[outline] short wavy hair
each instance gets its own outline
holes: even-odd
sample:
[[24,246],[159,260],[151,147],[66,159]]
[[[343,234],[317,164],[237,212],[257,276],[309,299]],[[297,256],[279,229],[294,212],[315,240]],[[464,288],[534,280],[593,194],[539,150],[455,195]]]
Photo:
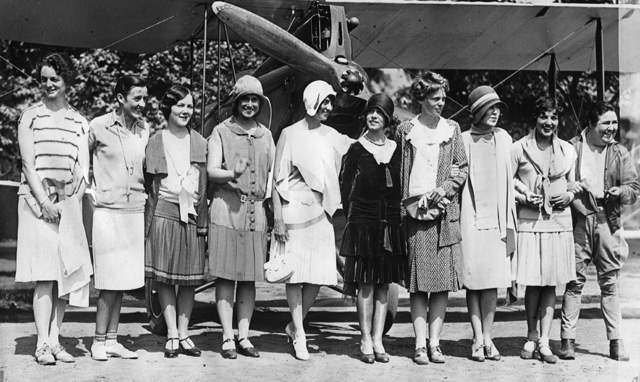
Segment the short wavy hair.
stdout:
[[56,73],[56,74],[62,78],[66,86],[72,86],[75,79],[76,72],[74,63],[66,53],[52,53],[47,55],[37,63],[35,77],[38,82],[41,83],[41,72],[43,67],[51,67]]
[[441,75],[434,72],[429,71],[421,77],[416,78],[411,86],[411,94],[416,101],[421,102],[425,100],[427,96],[442,89],[447,94],[449,90],[449,81]]
[[587,115],[587,119],[590,126],[596,125],[600,117],[606,113],[612,110],[615,114],[615,108],[610,103],[603,101],[598,101],[588,110]]
[[559,116],[563,110],[561,106],[559,106],[555,98],[546,96],[537,99],[534,105],[532,116],[534,120],[546,112],[555,111]]
[[187,96],[192,94],[189,88],[178,84],[174,84],[168,89],[162,98],[160,104],[160,109],[165,119],[168,121],[171,113],[171,108]]
[[126,98],[131,89],[135,87],[146,87],[147,85],[145,80],[135,75],[125,75],[120,77],[117,82],[113,92],[113,98],[117,101],[117,95],[122,94]]

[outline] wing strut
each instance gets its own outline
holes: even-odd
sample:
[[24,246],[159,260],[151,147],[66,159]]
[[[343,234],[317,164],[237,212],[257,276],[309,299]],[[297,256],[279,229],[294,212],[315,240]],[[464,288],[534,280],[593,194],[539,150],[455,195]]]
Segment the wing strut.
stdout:
[[597,18],[595,41],[596,43],[596,62],[597,84],[597,99],[600,101],[604,101],[604,88],[605,84],[604,77],[604,69],[603,34],[602,23],[600,18]]
[[201,118],[201,122],[200,133],[204,135],[205,117],[205,109],[206,101],[205,90],[206,84],[206,73],[207,51],[207,35],[208,11],[208,7],[204,6],[204,33],[203,40],[204,38],[203,51],[203,57],[202,80],[202,93]]

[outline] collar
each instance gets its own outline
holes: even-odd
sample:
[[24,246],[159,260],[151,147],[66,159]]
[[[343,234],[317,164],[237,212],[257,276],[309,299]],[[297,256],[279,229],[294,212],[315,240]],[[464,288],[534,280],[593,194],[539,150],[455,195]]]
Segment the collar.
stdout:
[[366,151],[373,155],[374,159],[376,160],[377,164],[385,164],[389,163],[395,151],[397,144],[395,141],[387,138],[382,146],[379,146],[374,144],[368,140],[363,135],[357,140],[363,147]]
[[428,127],[419,122],[418,117],[420,116],[417,116],[410,120],[412,127],[410,131],[406,134],[405,139],[409,141],[428,143],[428,144],[441,143],[446,142],[453,137],[455,131],[454,127],[450,125],[445,118],[440,117],[435,129],[429,135],[427,132]]
[[[123,129],[127,129],[123,119],[123,116],[118,115],[117,111],[113,110],[109,115],[109,117],[107,123],[107,128],[114,126],[119,126],[123,128]],[[146,125],[144,121],[142,119],[138,119],[134,122],[133,127],[142,129],[146,129]]]
[[[235,117],[233,116],[223,122],[228,128],[232,132],[238,135],[249,135],[247,131],[242,128],[236,121]],[[258,138],[262,137],[265,133],[266,128],[256,120],[257,126],[252,135],[253,137]]]
[[[159,130],[150,138],[146,150],[146,171],[151,174],[167,174],[167,163],[164,151],[164,148],[161,130]],[[198,132],[192,129],[188,128],[190,137],[190,163],[206,163],[207,140],[202,137]]]

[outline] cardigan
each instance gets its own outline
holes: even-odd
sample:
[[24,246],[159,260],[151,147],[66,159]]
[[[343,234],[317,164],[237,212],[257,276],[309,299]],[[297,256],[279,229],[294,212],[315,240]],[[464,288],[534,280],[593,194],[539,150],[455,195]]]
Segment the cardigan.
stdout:
[[[163,145],[162,134],[158,132],[149,139],[146,151],[145,188],[149,196],[145,205],[145,239],[149,234],[151,225],[159,197],[160,180],[167,175],[167,162]],[[200,236],[206,236],[208,232],[207,193],[207,184],[208,178],[206,168],[207,140],[194,130],[189,129],[190,135],[190,162],[198,168],[199,172],[198,199],[194,202],[197,215],[197,234]]]
[[[440,235],[438,241],[440,247],[449,246],[461,242],[460,221],[460,189],[465,184],[468,173],[468,167],[467,158],[458,123],[451,120],[445,120],[449,125],[454,127],[455,131],[452,138],[445,142],[440,143],[440,150],[438,162],[438,171],[436,181],[436,187],[442,187],[445,192],[445,197],[451,201],[440,218]],[[395,140],[401,149],[402,154],[401,175],[402,199],[409,198],[409,181],[414,160],[416,156],[416,149],[406,138],[414,126],[410,121],[405,121],[396,128]],[[456,177],[451,176],[451,168],[454,163],[461,169]],[[404,221],[407,217],[406,209],[402,208],[401,217]]]

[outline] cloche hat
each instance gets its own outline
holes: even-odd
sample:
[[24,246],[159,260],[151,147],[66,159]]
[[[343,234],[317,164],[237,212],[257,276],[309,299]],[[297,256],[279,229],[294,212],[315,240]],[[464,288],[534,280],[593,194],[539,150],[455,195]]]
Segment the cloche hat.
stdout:
[[387,126],[391,122],[394,111],[394,104],[390,97],[383,93],[377,93],[370,97],[367,103],[365,108],[364,115],[366,115],[368,111],[374,108],[379,110],[383,114],[386,119]]
[[306,111],[308,115],[313,117],[317,112],[320,105],[326,97],[331,96],[335,97],[336,93],[331,86],[326,82],[321,80],[317,80],[310,83],[305,89],[303,93],[303,99]]
[[472,115],[472,123],[476,125],[491,106],[498,105],[504,109],[508,109],[505,103],[501,101],[498,95],[492,87],[484,85],[476,88],[469,94],[468,101],[468,107]]

